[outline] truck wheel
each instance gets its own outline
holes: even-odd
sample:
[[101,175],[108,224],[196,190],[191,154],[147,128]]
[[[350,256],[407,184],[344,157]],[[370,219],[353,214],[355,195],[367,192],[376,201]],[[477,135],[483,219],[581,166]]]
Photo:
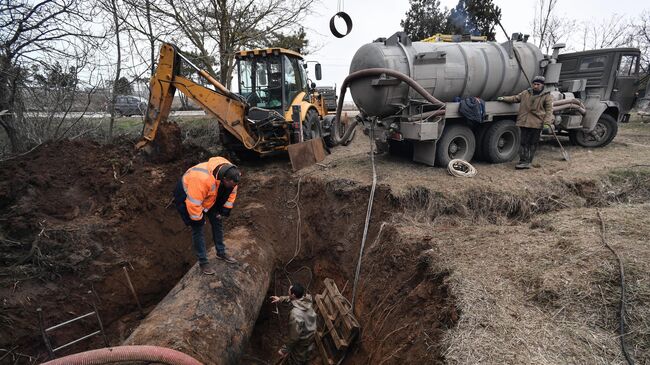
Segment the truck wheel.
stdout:
[[436,165],[446,167],[452,159],[461,159],[466,161],[470,161],[474,154],[476,146],[476,142],[474,134],[470,128],[461,124],[450,124],[445,129],[440,139],[437,143],[436,152]]
[[602,114],[598,120],[594,129],[592,132],[585,132],[581,130],[572,130],[570,133],[570,141],[581,146],[590,148],[606,146],[608,144],[613,140],[617,133],[618,129],[618,124],[613,116],[606,114]]
[[315,138],[319,138],[322,136],[322,132],[321,127],[320,118],[318,114],[315,109],[310,109],[307,114],[305,120],[303,124],[303,136],[304,140],[310,140]]
[[517,155],[520,143],[520,134],[519,130],[516,126],[514,121],[510,120],[502,120],[492,124],[487,130],[483,140],[483,145],[478,148],[484,148],[485,154],[484,156],[487,161],[493,163],[499,163],[510,162]]

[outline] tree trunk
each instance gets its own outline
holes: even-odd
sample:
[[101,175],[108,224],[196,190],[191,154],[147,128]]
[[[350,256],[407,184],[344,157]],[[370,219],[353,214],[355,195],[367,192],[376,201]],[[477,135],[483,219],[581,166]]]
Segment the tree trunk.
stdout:
[[120,79],[121,69],[121,51],[119,22],[118,18],[116,0],[111,0],[112,12],[115,27],[116,43],[117,50],[116,71],[115,78],[113,84],[111,100],[110,111],[110,116],[109,129],[107,139],[107,141],[111,141],[113,133],[114,124],[115,118],[115,107],[117,95],[118,81]]
[[[227,248],[240,261],[234,265],[218,260],[214,266],[217,273],[213,277],[199,273],[198,264],[193,267],[147,317],[126,341],[124,345],[156,345],[175,349],[192,356],[206,364],[238,364],[244,347],[251,334],[269,285],[274,263],[274,251],[269,245],[255,240],[246,228],[238,227],[228,234]],[[214,249],[209,253],[209,257],[214,257]]]

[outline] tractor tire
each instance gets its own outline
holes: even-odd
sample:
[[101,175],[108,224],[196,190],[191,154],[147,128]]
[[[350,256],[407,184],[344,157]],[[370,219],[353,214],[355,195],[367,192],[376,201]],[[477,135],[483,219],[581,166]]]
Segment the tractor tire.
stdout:
[[305,141],[322,137],[322,130],[320,117],[315,109],[310,109],[307,114],[303,123],[303,137]]
[[483,143],[481,146],[485,152],[484,157],[486,161],[493,163],[503,163],[512,161],[518,154],[520,142],[520,132],[514,121],[510,120],[502,120],[492,124],[487,130],[483,139]]
[[456,159],[461,159],[469,162],[473,157],[476,147],[476,140],[474,134],[470,128],[462,124],[451,124],[446,126],[441,137],[438,141],[436,148],[436,154],[435,163],[437,166],[446,167],[451,160]]
[[581,130],[570,130],[570,141],[575,144],[585,147],[590,148],[603,147],[610,143],[616,135],[618,130],[618,124],[615,118],[607,114],[602,114],[598,120],[593,131],[588,133]]

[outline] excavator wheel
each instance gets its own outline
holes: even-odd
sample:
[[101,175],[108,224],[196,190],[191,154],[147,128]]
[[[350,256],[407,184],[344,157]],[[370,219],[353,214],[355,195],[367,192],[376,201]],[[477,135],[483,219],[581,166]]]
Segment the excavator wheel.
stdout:
[[305,120],[303,124],[303,134],[304,140],[308,140],[321,137],[322,135],[322,130],[320,118],[316,110],[310,109],[307,113]]

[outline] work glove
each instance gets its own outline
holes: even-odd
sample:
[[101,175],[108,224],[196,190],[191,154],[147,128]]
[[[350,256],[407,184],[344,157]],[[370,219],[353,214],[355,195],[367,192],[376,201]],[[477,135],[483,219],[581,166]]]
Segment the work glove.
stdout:
[[497,101],[504,101],[504,97],[500,96],[498,98],[497,96]]

